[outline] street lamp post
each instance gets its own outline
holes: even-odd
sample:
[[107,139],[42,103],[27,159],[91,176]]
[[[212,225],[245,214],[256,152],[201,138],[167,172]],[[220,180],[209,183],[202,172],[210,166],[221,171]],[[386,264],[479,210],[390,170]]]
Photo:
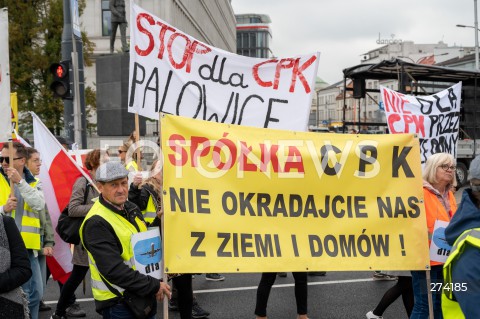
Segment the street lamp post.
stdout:
[[476,70],[479,70],[479,50],[478,31],[479,31],[478,26],[477,7],[477,0],[474,0],[474,26],[463,25],[459,24],[455,25],[458,27],[467,28],[473,28],[475,33],[475,66]]
[[479,70],[479,52],[478,33],[478,27],[477,8],[477,0],[474,0],[474,23],[475,41],[475,56],[476,70]]

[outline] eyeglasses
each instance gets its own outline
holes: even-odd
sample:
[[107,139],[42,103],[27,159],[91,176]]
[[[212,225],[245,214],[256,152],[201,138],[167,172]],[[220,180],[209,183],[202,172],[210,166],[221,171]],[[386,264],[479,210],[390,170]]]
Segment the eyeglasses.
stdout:
[[[11,158],[7,157],[0,156],[0,163],[7,162],[5,163],[10,164],[10,159]],[[18,158],[13,158],[13,160],[16,160],[24,158],[22,157],[16,157]]]
[[125,153],[128,151],[118,150],[118,154]]
[[454,165],[450,166],[447,164],[443,164],[438,167],[441,167],[444,171],[448,171],[449,169],[453,171],[456,170],[456,166]]

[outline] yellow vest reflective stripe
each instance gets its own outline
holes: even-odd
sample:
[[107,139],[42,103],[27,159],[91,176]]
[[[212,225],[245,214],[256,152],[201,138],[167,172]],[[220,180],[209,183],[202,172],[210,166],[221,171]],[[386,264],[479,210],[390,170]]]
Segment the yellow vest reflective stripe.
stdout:
[[[90,210],[80,228],[80,235],[82,243],[84,242],[83,233],[83,227],[86,221],[93,216],[97,215],[101,217],[111,225],[122,246],[122,252],[121,256],[125,264],[130,268],[135,269],[133,248],[131,245],[131,235],[138,233],[137,229],[129,222],[126,219],[110,210],[97,201]],[[89,267],[91,275],[91,282],[93,295],[95,300],[102,301],[112,299],[117,297],[114,293],[109,290],[103,280],[109,283],[113,287],[123,294],[124,289],[111,283],[102,276],[97,267],[94,259],[87,248],[89,263]],[[146,225],[140,219],[136,218],[135,221],[141,232],[147,230]]]
[[[21,222],[21,228],[20,232],[25,245],[27,249],[40,250],[41,248],[41,241],[40,232],[41,234],[40,217],[39,212],[33,211],[28,204],[24,200],[23,214]],[[0,206],[5,205],[11,192],[9,183],[7,181],[3,176],[0,176]],[[40,180],[36,179],[32,183],[28,184],[34,189]],[[15,210],[13,210],[11,214],[14,219],[15,216]]]
[[[452,263],[459,258],[463,252],[466,246],[466,244],[471,245],[480,249],[480,228],[467,230],[458,237],[445,264],[443,270],[445,284],[453,283],[452,276]],[[444,290],[442,296],[442,311],[445,319],[451,318],[460,319],[464,319],[465,317],[458,302],[454,299],[453,290]]]
[[[92,289],[96,289],[102,291],[109,291],[108,287],[107,286],[104,281],[100,280],[94,280],[92,277],[91,281],[91,285]],[[135,269],[135,266],[133,256],[130,261],[124,261],[125,264],[131,268]],[[109,284],[123,294],[124,289],[116,285],[109,282]],[[89,257],[89,264],[96,269],[96,273],[99,273],[95,263],[94,261],[90,260],[90,254]]]
[[133,160],[132,160],[127,164],[125,166],[128,171],[134,170],[133,171],[137,172],[138,171],[138,167],[137,163]]
[[150,194],[146,209],[142,211],[143,216],[146,222],[151,223],[153,222],[157,215],[156,212],[156,208],[152,197]]

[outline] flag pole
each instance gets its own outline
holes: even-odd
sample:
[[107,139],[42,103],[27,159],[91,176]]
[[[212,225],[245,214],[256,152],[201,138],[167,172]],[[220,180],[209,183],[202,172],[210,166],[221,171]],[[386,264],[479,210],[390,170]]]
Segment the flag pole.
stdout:
[[[162,233],[161,231],[162,249],[163,254],[162,258],[163,280],[163,282],[167,283],[168,281],[168,276],[165,272],[165,252],[164,231],[164,214],[162,214],[161,219],[161,227]],[[163,302],[163,309],[164,319],[168,319],[168,300],[166,297]],[[161,150],[161,119],[162,113],[159,113],[158,126],[159,146]],[[164,193],[163,189],[160,191],[162,192],[161,196],[162,200],[162,209],[164,209],[163,203]],[[162,177],[163,179],[163,175],[162,173]],[[163,186],[163,182],[162,180],[162,184]],[[160,160],[160,158],[157,159]],[[163,171],[163,166],[162,169]],[[172,291],[173,293],[173,288]]]
[[[9,164],[10,162],[9,168],[13,168],[14,155],[13,153],[14,151],[12,139],[10,138],[8,142],[9,150],[10,150],[9,159]],[[10,198],[14,197],[14,184],[11,178],[9,180],[11,193],[10,194]]]
[[[138,142],[140,139],[139,120],[139,116],[138,113],[135,113],[135,143],[139,143]],[[140,171],[142,170],[141,161],[141,151],[139,147],[137,147],[136,152],[137,158],[137,162],[138,170]]]
[[427,269],[426,272],[427,289],[428,295],[429,316],[429,319],[434,319],[433,304],[432,292],[431,285],[431,276],[430,269]]

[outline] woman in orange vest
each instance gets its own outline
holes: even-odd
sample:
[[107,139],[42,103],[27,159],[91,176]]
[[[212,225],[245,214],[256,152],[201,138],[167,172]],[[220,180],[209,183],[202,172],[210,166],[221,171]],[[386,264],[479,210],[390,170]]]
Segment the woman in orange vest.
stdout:
[[[424,184],[423,182],[425,210],[426,212],[429,242],[431,245],[432,237],[437,247],[448,250],[444,235],[438,236],[444,229],[445,225],[439,226],[439,222],[449,222],[456,210],[457,206],[452,190],[456,183],[455,170],[456,172],[455,160],[452,155],[445,153],[438,153],[429,157],[426,162],[423,173]],[[444,262],[431,260],[438,258],[430,253],[431,262],[430,260],[431,287],[427,287],[426,276],[426,271],[412,271],[412,281],[414,293],[414,307],[410,319],[428,319],[429,315],[428,296],[428,290],[432,290],[433,298],[434,319],[442,319],[441,300],[442,289],[429,289],[432,287],[442,287],[443,281],[443,274],[442,270]]]

